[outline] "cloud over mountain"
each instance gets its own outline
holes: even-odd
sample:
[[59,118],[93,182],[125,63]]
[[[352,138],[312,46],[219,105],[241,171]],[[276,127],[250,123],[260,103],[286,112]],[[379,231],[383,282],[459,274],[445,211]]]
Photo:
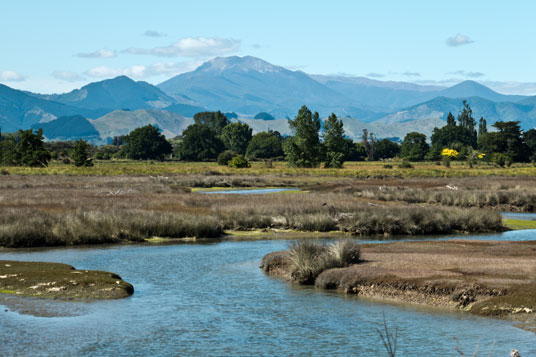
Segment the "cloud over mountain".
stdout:
[[167,46],[145,49],[147,48],[138,48],[132,47],[123,51],[126,53],[138,55],[152,55],[160,57],[181,57],[204,58],[227,54],[235,52],[240,48],[240,41],[233,39],[226,39],[215,37],[186,37],[188,38],[183,38]]
[[4,71],[0,72],[0,81],[11,82],[20,82],[25,80],[26,78],[22,75],[17,72],[9,70]]
[[62,80],[68,82],[73,82],[82,81],[86,78],[77,73],[69,71],[55,71],[51,73],[51,76],[55,78],[56,79]]
[[117,55],[116,51],[106,49],[103,49],[92,52],[80,53],[79,52],[76,56],[78,57],[85,58],[112,58],[117,56]]
[[474,41],[469,37],[460,33],[453,37],[449,37],[446,41],[446,44],[451,47],[456,47],[468,44],[474,43]]

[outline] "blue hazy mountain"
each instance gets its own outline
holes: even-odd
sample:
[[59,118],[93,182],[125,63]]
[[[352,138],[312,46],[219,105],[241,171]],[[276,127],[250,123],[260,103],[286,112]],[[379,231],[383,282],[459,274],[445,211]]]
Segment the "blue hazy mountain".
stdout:
[[[471,97],[466,99],[472,109],[475,120],[478,121],[480,117],[484,117],[489,126],[497,121],[520,121],[522,128],[526,130],[536,127],[536,107],[533,105],[525,105],[520,103],[504,102],[496,102],[479,97]],[[453,113],[455,117],[463,109],[463,99],[457,98],[438,97],[431,100],[396,112],[374,122],[375,125],[391,125],[408,121],[421,120],[427,119],[432,120],[440,119],[446,122],[446,119],[449,112]]]
[[43,135],[49,140],[62,140],[60,141],[76,140],[80,138],[92,141],[96,140],[100,135],[91,122],[91,121],[79,115],[69,116],[60,117],[49,122],[39,123],[32,125],[32,129],[43,129]]
[[119,109],[137,110],[138,109],[160,109],[175,104],[175,100],[156,87],[146,82],[140,81],[134,81],[126,76],[120,76],[115,78],[91,83],[83,87],[64,94],[42,95],[36,95],[41,98],[76,107],[95,110],[98,109],[110,112]]
[[3,132],[15,131],[19,129],[28,129],[36,123],[50,121],[62,116],[77,115],[82,115],[88,117],[98,117],[99,113],[92,110],[74,107],[53,101],[39,98],[28,94],[22,91],[13,89],[7,86],[0,84],[0,126]]
[[302,71],[292,71],[280,66],[271,64],[261,59],[249,56],[243,57],[232,56],[216,58],[203,64],[194,71],[178,75],[158,85],[166,93],[173,96],[185,96],[194,100],[201,105],[211,110],[219,110],[227,112],[234,112],[252,115],[264,111],[278,117],[294,114],[304,104],[323,114],[333,111],[345,115],[356,115],[377,118],[378,114],[354,104],[349,98],[317,81]]

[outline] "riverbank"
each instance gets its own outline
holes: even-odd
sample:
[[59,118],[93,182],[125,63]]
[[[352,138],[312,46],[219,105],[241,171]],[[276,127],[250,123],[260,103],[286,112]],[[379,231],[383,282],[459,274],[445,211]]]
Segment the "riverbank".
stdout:
[[76,300],[93,300],[116,299],[128,297],[134,293],[134,289],[132,285],[124,281],[117,274],[103,271],[83,270],[77,270],[69,265],[56,263],[30,262],[0,260],[0,294],[8,294],[13,296],[32,297],[51,299]]
[[[536,285],[535,281],[536,263],[536,242],[512,242],[454,240],[446,241],[401,242],[382,244],[361,244],[361,255],[359,263],[345,268],[329,269],[322,272],[314,280],[314,285],[319,288],[333,290],[343,293],[395,302],[419,304],[466,311],[477,315],[512,319],[525,323],[527,328],[533,328],[536,324]],[[296,268],[288,250],[268,254],[263,259],[261,267],[267,274],[282,277],[292,282]]]

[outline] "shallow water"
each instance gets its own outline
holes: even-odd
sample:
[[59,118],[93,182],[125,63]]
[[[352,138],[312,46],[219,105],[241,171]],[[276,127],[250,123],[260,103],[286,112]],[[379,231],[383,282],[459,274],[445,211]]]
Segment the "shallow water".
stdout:
[[536,220],[536,213],[529,213],[509,212],[503,212],[502,214],[505,218],[521,220]]
[[[381,327],[384,315],[391,328],[399,328],[399,356],[418,355],[456,355],[456,337],[465,354],[471,355],[478,345],[481,355],[487,355],[493,347],[494,355],[505,356],[513,348],[519,349],[522,356],[536,355],[536,335],[514,327],[511,322],[476,317],[468,314],[402,305],[390,305],[308,288],[294,287],[279,279],[266,276],[258,267],[263,256],[269,252],[286,249],[289,242],[278,240],[156,246],[122,246],[1,252],[0,258],[33,261],[51,261],[67,263],[81,269],[100,269],[116,272],[135,286],[136,292],[131,298],[113,301],[86,303],[30,301],[36,308],[57,310],[72,316],[54,317],[41,317],[0,310],[0,355],[158,355],[353,355],[374,356],[386,353],[375,330]],[[486,237],[494,239],[516,239],[528,231],[516,231]]]
[[198,191],[198,193],[207,194],[265,194],[283,192],[288,191],[292,191],[299,190],[296,188],[262,188],[260,189],[242,189],[226,190],[204,191]]

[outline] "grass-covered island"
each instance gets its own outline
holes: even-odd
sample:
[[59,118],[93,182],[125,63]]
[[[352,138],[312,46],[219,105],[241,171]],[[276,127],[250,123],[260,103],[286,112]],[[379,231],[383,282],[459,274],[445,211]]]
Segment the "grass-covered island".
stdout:
[[514,319],[526,323],[525,328],[536,328],[536,242],[472,241],[468,240],[399,242],[382,244],[357,244],[349,240],[341,240],[326,246],[317,242],[304,240],[292,244],[288,251],[273,252],[263,258],[261,268],[270,275],[282,277],[299,284],[314,285],[319,288],[336,290],[343,293],[398,302],[421,304],[465,310],[478,315]]
[[7,294],[18,296],[73,300],[89,300],[116,299],[128,297],[134,293],[134,289],[132,285],[124,281],[117,274],[103,271],[83,270],[77,270],[72,266],[58,263],[30,262],[0,260],[0,294]]

